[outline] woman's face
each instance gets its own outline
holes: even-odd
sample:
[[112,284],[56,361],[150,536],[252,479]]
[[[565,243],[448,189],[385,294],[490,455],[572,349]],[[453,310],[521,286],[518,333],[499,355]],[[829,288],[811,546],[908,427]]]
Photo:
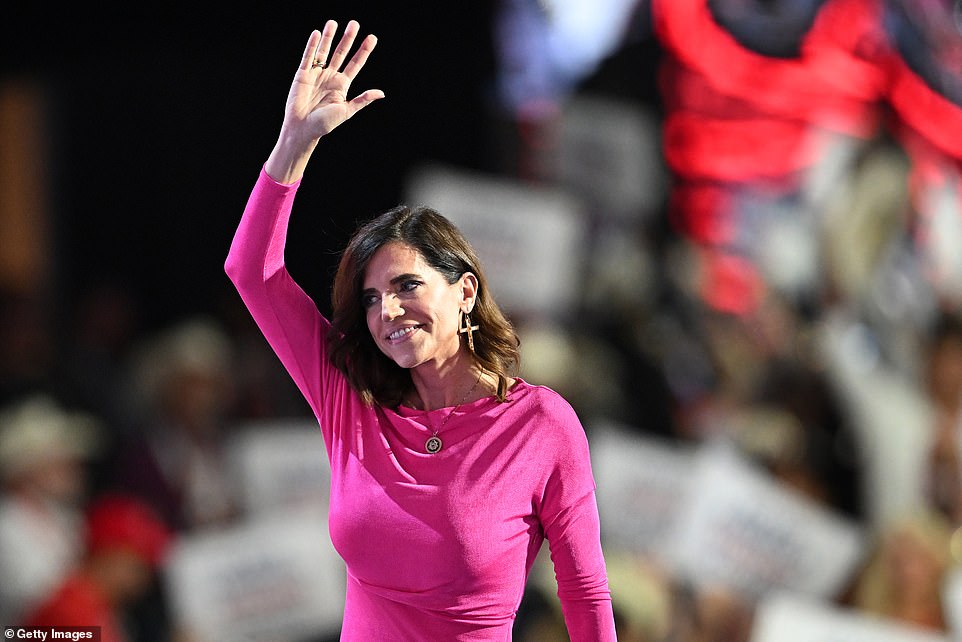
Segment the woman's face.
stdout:
[[428,264],[420,253],[409,245],[399,242],[391,242],[378,249],[367,266],[362,285],[362,305],[365,309],[368,328],[378,348],[401,367],[412,368],[428,363],[439,365],[457,354],[461,345],[458,333],[459,313],[463,305],[472,299],[476,290],[474,276],[468,273],[453,284],[448,283],[442,274]]

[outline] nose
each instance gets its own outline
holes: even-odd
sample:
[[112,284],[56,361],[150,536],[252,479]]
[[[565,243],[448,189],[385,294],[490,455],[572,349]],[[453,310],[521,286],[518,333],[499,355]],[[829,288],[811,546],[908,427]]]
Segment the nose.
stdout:
[[387,294],[381,298],[381,312],[382,320],[387,321],[391,321],[404,314],[404,310],[401,306],[397,296],[393,294]]

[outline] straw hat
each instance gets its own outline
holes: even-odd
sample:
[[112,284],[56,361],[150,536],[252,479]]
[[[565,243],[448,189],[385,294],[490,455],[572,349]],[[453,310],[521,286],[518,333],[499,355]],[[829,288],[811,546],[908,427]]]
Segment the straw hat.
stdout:
[[206,317],[196,317],[179,323],[162,331],[141,346],[134,359],[135,371],[140,392],[148,402],[158,402],[166,384],[176,375],[191,372],[220,377],[229,372],[231,367],[232,347],[230,336],[218,322]]
[[50,396],[39,394],[10,405],[0,411],[0,476],[6,481],[47,462],[59,459],[85,459],[95,454],[98,448],[98,434],[101,429],[99,422],[89,414],[65,410]]

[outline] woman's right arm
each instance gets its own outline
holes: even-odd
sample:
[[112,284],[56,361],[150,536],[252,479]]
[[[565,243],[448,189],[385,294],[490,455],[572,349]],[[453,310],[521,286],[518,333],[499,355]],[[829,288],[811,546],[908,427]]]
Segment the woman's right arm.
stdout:
[[329,20],[322,31],[312,31],[288,95],[283,123],[276,144],[261,171],[233,239],[225,265],[227,273],[262,332],[308,401],[314,406],[319,399],[318,360],[323,353],[327,324],[310,298],[291,278],[285,267],[284,250],[289,219],[295,194],[308,162],[320,139],[365,106],[384,95],[378,90],[367,90],[350,101],[346,98],[351,82],[363,66],[376,42],[374,35],[367,36],[351,58],[347,58],[359,29],[356,21],[349,22],[336,50],[329,52],[337,25]]

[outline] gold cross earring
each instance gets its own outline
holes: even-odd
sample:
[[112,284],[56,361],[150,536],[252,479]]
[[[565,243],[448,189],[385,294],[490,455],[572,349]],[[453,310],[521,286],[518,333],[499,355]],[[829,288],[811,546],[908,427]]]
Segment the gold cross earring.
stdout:
[[473,332],[479,329],[479,326],[471,324],[470,314],[462,310],[461,314],[462,314],[459,330],[458,329],[459,334],[467,334],[468,344],[469,349],[473,353],[475,349],[474,347]]

